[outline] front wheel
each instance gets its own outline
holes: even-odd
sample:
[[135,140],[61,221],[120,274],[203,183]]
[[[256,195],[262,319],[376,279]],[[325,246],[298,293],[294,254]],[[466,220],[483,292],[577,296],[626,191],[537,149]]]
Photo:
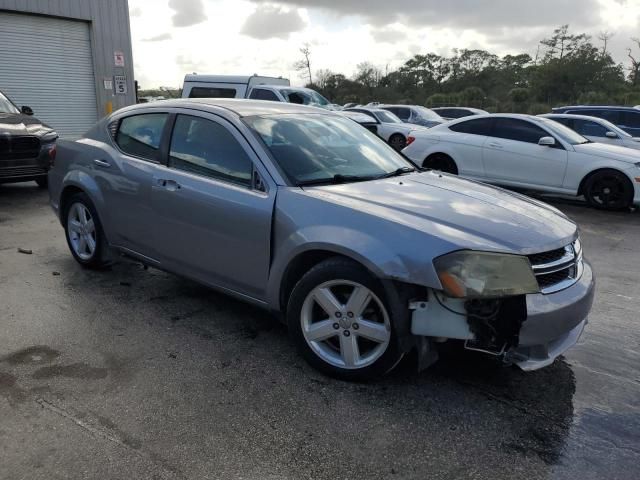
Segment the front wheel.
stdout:
[[389,312],[395,310],[389,307],[382,285],[365,269],[349,259],[333,258],[319,264],[304,275],[294,288],[288,304],[287,317],[291,335],[303,357],[316,369],[328,375],[347,380],[364,380],[383,375],[395,367],[403,356],[397,344],[393,322]]
[[587,202],[593,207],[606,210],[617,210],[626,209],[631,206],[633,199],[633,186],[627,177],[623,174],[615,170],[603,170],[589,177],[585,184],[584,193]]

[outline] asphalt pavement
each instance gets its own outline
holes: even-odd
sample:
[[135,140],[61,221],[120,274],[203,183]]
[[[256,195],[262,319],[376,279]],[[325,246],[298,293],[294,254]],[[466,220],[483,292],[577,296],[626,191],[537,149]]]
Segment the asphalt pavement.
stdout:
[[448,351],[434,367],[418,375],[407,362],[392,376],[366,385],[331,380],[312,370],[294,351],[283,326],[265,312],[175,276],[122,260],[104,273],[83,270],[69,254],[62,229],[48,205],[47,193],[30,184],[0,186],[0,479],[389,479],[639,479],[640,469],[640,213],[609,213],[592,210],[577,202],[552,201],[581,225],[584,247],[598,278],[597,294],[589,325],[578,345],[547,369],[528,373],[499,365],[481,354]]

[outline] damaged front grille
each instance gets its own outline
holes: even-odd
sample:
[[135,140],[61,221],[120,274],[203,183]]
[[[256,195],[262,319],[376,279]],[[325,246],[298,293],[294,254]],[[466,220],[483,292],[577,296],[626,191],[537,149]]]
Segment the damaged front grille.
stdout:
[[40,149],[40,140],[34,136],[0,136],[0,160],[5,160],[26,159],[35,158],[39,155]]
[[575,283],[579,278],[582,272],[582,251],[579,239],[574,242],[562,248],[528,256],[542,294],[550,294],[567,288]]

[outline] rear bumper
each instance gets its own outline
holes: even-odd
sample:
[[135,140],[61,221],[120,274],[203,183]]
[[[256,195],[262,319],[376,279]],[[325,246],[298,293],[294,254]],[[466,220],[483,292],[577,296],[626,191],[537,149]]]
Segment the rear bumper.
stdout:
[[519,337],[519,346],[507,352],[505,358],[514,363],[524,370],[535,370],[550,365],[553,361],[576,343],[580,337],[588,321],[588,316],[593,303],[595,288],[595,280],[590,266],[585,260],[583,273],[579,281],[567,289],[548,295],[537,294],[527,296],[527,318],[522,326]]

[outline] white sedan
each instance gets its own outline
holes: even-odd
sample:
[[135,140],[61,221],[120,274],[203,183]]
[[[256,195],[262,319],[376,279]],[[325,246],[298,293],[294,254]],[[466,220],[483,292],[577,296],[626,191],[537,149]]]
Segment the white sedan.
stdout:
[[408,138],[409,145],[403,150],[404,154],[419,165],[498,185],[576,196],[583,195],[592,206],[605,209],[620,209],[640,204],[640,151],[601,143],[594,143],[561,124],[545,118],[526,115],[504,114],[496,114],[464,118],[425,130],[413,131]]
[[610,144],[640,150],[640,137],[634,137],[607,120],[601,118],[582,115],[568,114],[544,114],[539,116],[553,120],[562,124],[570,128],[586,138],[594,142]]
[[377,134],[387,142],[390,146],[399,151],[403,149],[407,144],[407,138],[410,132],[423,129],[428,130],[424,127],[413,124],[405,123],[393,113],[381,108],[371,107],[359,107],[343,110],[349,112],[359,112],[367,115],[375,121],[377,129]]

